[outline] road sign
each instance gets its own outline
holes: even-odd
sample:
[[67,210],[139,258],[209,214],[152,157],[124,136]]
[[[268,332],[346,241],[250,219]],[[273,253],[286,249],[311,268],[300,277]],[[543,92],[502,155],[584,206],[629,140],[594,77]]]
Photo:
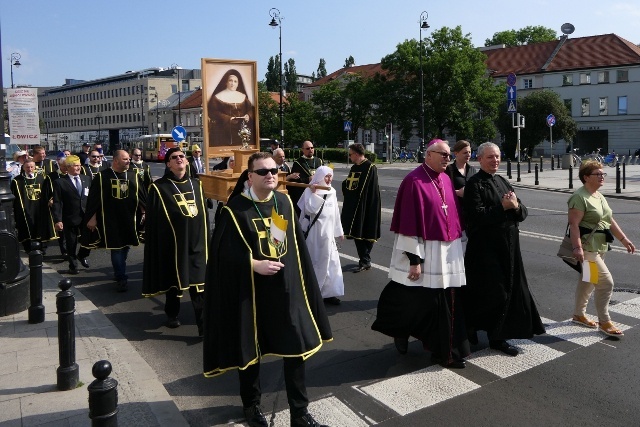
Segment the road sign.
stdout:
[[507,100],[516,100],[517,95],[517,91],[516,87],[512,86],[508,86],[507,89]]
[[508,100],[507,103],[507,112],[510,113],[516,113],[517,111],[517,101],[515,100]]
[[352,130],[352,122],[350,121],[344,121],[344,131],[347,132],[351,132]]
[[553,114],[549,114],[546,119],[547,126],[552,127],[556,122],[555,116]]
[[187,136],[187,133],[184,127],[180,126],[175,126],[172,130],[172,136],[174,140],[179,142],[185,140]]
[[507,77],[507,85],[510,86],[515,86],[517,81],[517,79],[515,73],[509,73]]

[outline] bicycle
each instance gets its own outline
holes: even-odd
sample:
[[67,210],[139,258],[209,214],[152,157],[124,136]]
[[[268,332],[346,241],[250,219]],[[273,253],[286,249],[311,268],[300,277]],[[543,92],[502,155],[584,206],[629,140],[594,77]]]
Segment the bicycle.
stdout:
[[619,160],[618,156],[619,155],[611,153],[613,154],[608,154],[601,163],[607,166],[614,167],[615,167]]
[[576,166],[580,166],[582,162],[582,160],[580,156],[579,157],[577,153],[578,149],[576,147],[570,155],[571,154],[573,160],[573,164]]

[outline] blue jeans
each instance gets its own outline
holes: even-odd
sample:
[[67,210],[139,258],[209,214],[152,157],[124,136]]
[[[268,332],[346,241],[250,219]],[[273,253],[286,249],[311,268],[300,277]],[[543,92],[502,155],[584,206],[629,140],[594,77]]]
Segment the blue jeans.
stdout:
[[111,261],[114,272],[115,279],[117,282],[128,279],[128,276],[126,274],[126,262],[130,247],[128,246],[121,249],[111,249]]

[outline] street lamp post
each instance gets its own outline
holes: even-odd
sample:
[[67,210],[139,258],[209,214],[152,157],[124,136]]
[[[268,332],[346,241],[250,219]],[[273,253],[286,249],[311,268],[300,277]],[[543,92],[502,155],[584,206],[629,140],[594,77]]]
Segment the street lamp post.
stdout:
[[270,8],[269,13],[272,19],[269,25],[273,28],[278,27],[279,29],[279,63],[280,67],[279,72],[279,80],[280,100],[279,104],[280,126],[280,135],[281,139],[280,143],[284,146],[284,135],[283,116],[284,118],[283,109],[283,72],[282,49],[282,31],[280,11],[276,8]]
[[141,119],[141,134],[142,136],[145,132],[144,110],[144,104],[143,100],[144,92],[144,85],[140,85],[140,86],[136,88],[136,91],[140,93],[140,99]]
[[10,59],[11,79],[11,88],[14,88],[13,68],[14,66],[17,68],[21,66],[21,64],[19,60],[22,56],[18,53],[11,53]]
[[96,142],[98,142],[99,143],[101,139],[100,137],[101,127],[102,116],[100,115],[96,115],[96,120],[98,123],[98,133]]
[[424,100],[424,76],[422,60],[423,46],[422,29],[426,29],[430,27],[427,21],[428,17],[428,13],[425,11],[423,11],[420,16],[420,22],[419,33],[420,39],[419,48],[420,68],[421,90],[420,94],[421,110],[421,129],[420,152],[420,157],[419,161],[423,161],[424,156],[425,144],[425,123]]
[[175,63],[171,65],[174,69],[177,75],[178,81],[177,94],[178,92],[178,108],[179,112],[178,117],[178,121],[177,125],[182,125],[181,116],[181,85],[182,85],[180,77],[180,70],[181,68]]

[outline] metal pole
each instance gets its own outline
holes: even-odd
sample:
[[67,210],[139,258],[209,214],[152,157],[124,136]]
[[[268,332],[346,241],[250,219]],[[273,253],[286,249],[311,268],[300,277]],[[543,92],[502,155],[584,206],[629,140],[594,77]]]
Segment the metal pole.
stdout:
[[182,125],[181,116],[181,85],[182,85],[180,77],[180,68],[177,69],[178,81],[178,101],[179,99],[178,106],[179,110],[178,123],[180,125]]
[[89,394],[89,415],[92,427],[118,427],[117,415],[119,411],[118,406],[117,380],[109,377],[112,370],[112,366],[108,360],[102,360],[95,363],[92,368],[92,374],[96,379],[87,387]]
[[553,147],[553,143],[552,132],[553,126],[549,126],[550,132],[550,152],[551,166],[551,170],[554,170]]
[[531,156],[529,156],[528,161],[528,169],[527,173],[531,173],[531,165],[532,159],[531,161]]
[[519,161],[517,163],[517,182],[521,182],[521,165]]
[[617,194],[620,194],[621,192],[620,180],[621,176],[620,169],[620,164],[618,161],[616,164],[616,190],[615,190]]
[[79,380],[79,368],[75,361],[75,320],[74,316],[75,310],[75,305],[74,292],[70,290],[72,284],[70,279],[62,279],[57,286],[62,290],[56,296],[56,303],[58,318],[58,333],[59,361],[60,365],[57,369],[57,386],[58,390],[71,390],[76,388]]
[[28,310],[28,323],[35,324],[44,322],[45,318],[45,308],[42,302],[43,302],[42,273],[42,263],[43,257],[41,249],[41,243],[37,241],[31,241],[31,250],[29,254],[30,284],[30,306]]
[[421,114],[420,153],[418,160],[420,162],[424,161],[425,139],[425,121],[424,98],[424,77],[422,57],[423,50],[423,46],[422,29],[430,28],[427,22],[428,17],[428,13],[425,11],[423,11],[420,16],[419,27],[419,48],[420,70],[420,79],[421,87],[420,96]]
[[543,172],[543,163],[544,157],[542,156],[540,156],[540,172]]
[[569,165],[569,189],[573,189],[573,166],[571,165]]
[[510,180],[512,178],[511,169],[511,160],[509,159],[507,159],[507,175]]
[[622,188],[625,189],[626,189],[626,163],[623,162],[622,165]]
[[535,178],[534,185],[539,185],[538,169],[538,165],[536,163],[535,168]]

